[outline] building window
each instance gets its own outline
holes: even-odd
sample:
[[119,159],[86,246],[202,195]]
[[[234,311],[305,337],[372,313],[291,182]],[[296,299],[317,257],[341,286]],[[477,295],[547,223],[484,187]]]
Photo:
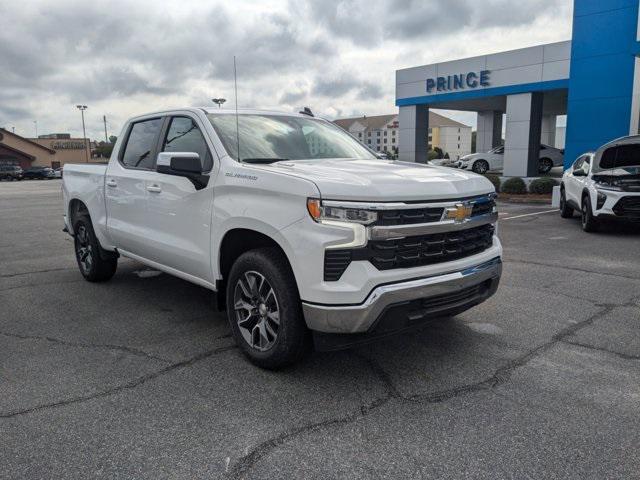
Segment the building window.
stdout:
[[458,137],[458,141],[459,143],[461,138],[459,135]]
[[459,151],[460,149],[460,145],[459,143],[457,148],[458,148]]
[[371,137],[371,132],[368,132],[368,137]]
[[380,131],[377,131],[377,136],[380,137]]
[[392,130],[392,136],[395,136],[396,132],[396,130]]
[[378,146],[377,149],[378,153],[380,150],[380,146]]
[[380,144],[380,140],[379,137],[377,140],[377,144]]
[[371,145],[371,139],[368,139],[368,144]]
[[387,130],[385,130],[383,134],[385,136],[387,136]]
[[387,143],[387,139],[385,137],[384,139],[384,143],[386,144]]
[[358,137],[361,138],[362,136],[362,132],[358,132]]
[[462,132],[461,131],[459,127],[458,129],[458,133]]
[[395,143],[395,140],[397,139],[393,138],[391,140],[392,143]]

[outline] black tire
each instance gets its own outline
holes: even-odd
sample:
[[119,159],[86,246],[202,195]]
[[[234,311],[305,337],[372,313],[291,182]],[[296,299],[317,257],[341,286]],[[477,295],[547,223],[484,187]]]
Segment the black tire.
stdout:
[[[305,324],[298,292],[292,271],[284,255],[275,248],[261,248],[244,253],[233,263],[227,284],[227,312],[230,325],[236,343],[251,362],[262,368],[273,370],[279,369],[299,361],[310,348],[310,336]],[[271,317],[277,312],[278,323]],[[259,282],[260,275],[265,282]]]
[[472,167],[472,171],[479,174],[483,174],[487,172],[489,169],[489,165],[487,161],[485,160],[478,160],[473,163]]
[[553,162],[551,159],[547,158],[543,158],[539,160],[539,169],[538,167],[539,173],[545,174],[550,172],[553,167]]
[[598,221],[593,215],[591,203],[590,199],[588,195],[584,195],[582,200],[581,213],[581,221],[582,229],[586,232],[596,232],[599,226]]
[[81,273],[86,280],[92,282],[103,282],[112,278],[116,271],[117,267],[117,257],[113,254],[102,249],[94,232],[91,221],[88,215],[81,215],[76,218],[73,226],[74,232],[74,246],[77,262]]
[[574,209],[567,203],[566,198],[566,193],[564,188],[561,188],[560,203],[560,214],[562,218],[573,218]]

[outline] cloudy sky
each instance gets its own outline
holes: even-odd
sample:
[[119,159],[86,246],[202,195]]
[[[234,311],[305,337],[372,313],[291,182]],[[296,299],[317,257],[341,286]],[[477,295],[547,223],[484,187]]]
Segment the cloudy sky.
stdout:
[[[390,0],[174,1],[117,1],[22,0],[0,2],[0,126],[33,137],[36,119],[39,133],[66,132],[81,136],[80,114],[74,106],[79,103],[90,106],[86,113],[88,136],[103,139],[102,115],[107,115],[109,134],[118,134],[123,121],[129,116],[168,107],[212,105],[210,99],[219,96],[229,98],[228,107],[233,105],[233,54],[238,58],[239,107],[276,108],[287,111],[305,105],[330,118],[364,114],[372,115],[394,112],[394,77],[396,69],[570,39],[572,0]],[[475,119],[468,114],[453,114],[457,118],[471,124]]]

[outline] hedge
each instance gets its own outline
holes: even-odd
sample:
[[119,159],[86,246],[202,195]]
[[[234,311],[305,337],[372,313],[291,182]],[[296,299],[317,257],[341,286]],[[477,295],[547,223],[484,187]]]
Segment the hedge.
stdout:
[[553,187],[559,185],[555,179],[548,177],[542,177],[534,180],[530,183],[529,188],[529,193],[540,194],[551,194],[553,190]]
[[526,185],[523,179],[519,177],[511,177],[502,183],[501,188],[501,192],[511,194],[526,194],[527,190]]
[[500,192],[501,182],[500,177],[496,175],[489,174],[484,176],[494,185],[495,189],[496,192]]

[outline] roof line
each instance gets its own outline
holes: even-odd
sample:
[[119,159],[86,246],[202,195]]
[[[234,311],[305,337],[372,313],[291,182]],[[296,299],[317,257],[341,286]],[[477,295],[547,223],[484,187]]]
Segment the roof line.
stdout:
[[7,149],[17,153],[33,161],[37,158],[36,157],[20,150],[5,144],[1,143],[0,142],[0,146]]
[[16,137],[21,140],[45,150],[52,154],[56,154],[56,150],[51,149],[19,135],[9,131],[3,128],[0,128],[0,131]]

